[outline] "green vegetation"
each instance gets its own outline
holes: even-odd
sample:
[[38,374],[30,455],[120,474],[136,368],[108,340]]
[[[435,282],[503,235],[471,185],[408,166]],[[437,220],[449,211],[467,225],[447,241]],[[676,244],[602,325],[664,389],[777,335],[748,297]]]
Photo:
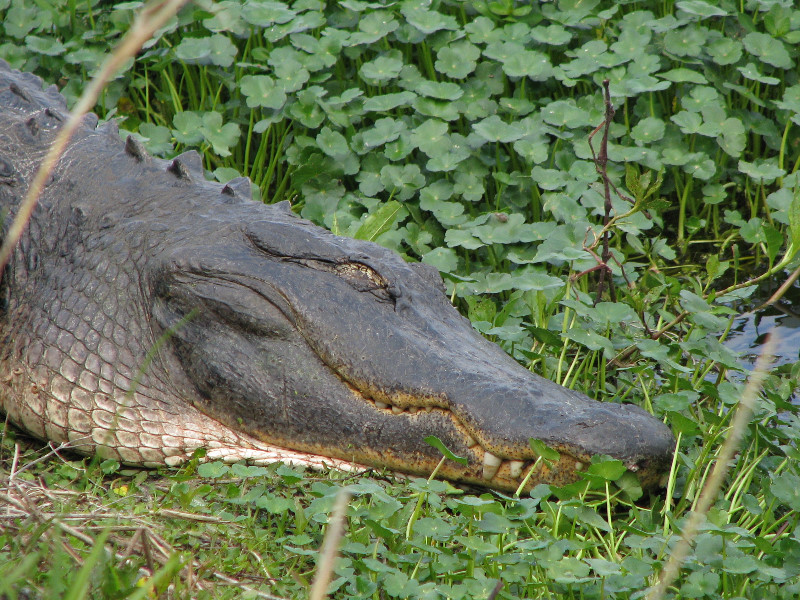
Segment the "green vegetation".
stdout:
[[[648,498],[616,462],[597,460],[584,481],[564,489],[536,488],[528,498],[466,493],[443,482],[298,472],[285,466],[257,467],[212,463],[156,472],[126,470],[113,462],[53,458],[33,464],[38,452],[14,453],[19,433],[6,429],[0,450],[0,592],[13,597],[27,586],[47,597],[155,597],[305,597],[335,494],[346,485],[353,494],[331,594],[337,598],[640,598],[657,579],[715,462],[743,388],[738,357],[722,344],[734,315],[767,277],[782,278],[799,263],[800,217],[798,128],[800,124],[800,9],[782,0],[609,2],[600,0],[389,2],[299,0],[292,2],[194,2],[107,89],[97,110],[141,138],[153,153],[168,156],[191,146],[202,151],[206,167],[220,180],[249,175],[266,203],[289,198],[297,212],[337,233],[372,239],[441,270],[453,300],[481,331],[534,371],[599,399],[639,403],[672,425],[679,448],[665,492]],[[800,368],[788,364],[770,372],[726,482],[702,525],[670,598],[796,598],[800,593],[800,419],[791,399]],[[35,71],[73,101],[142,3],[0,1],[0,56],[18,68]],[[608,133],[610,212],[588,139],[603,119],[605,78],[617,113]],[[598,151],[602,130],[590,142]]]

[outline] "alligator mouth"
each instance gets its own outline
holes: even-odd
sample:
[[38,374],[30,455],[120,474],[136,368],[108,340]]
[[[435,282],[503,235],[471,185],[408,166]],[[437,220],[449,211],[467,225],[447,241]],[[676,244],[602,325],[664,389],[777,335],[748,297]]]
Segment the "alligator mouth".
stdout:
[[[578,479],[578,472],[584,468],[588,457],[582,460],[563,448],[558,449],[559,458],[554,461],[545,461],[538,457],[520,459],[502,458],[483,447],[478,439],[449,408],[444,405],[444,401],[435,397],[413,396],[406,394],[393,396],[381,391],[373,393],[368,386],[359,386],[350,381],[337,372],[340,378],[355,396],[382,414],[413,419],[424,418],[430,414],[439,413],[449,420],[462,438],[470,466],[465,468],[469,471],[475,471],[478,464],[476,477],[461,472],[453,465],[453,473],[459,473],[455,478],[474,483],[501,487],[509,489],[518,487],[526,478],[534,482],[548,481],[559,484],[567,483]],[[432,468],[420,469],[421,473],[429,473]],[[533,449],[527,449],[528,453],[533,454]],[[426,403],[420,405],[420,400]]]

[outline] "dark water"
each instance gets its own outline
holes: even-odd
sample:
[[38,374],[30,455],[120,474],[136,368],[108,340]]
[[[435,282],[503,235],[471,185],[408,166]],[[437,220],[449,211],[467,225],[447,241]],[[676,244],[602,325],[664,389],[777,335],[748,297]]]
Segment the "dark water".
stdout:
[[772,332],[778,335],[778,343],[774,366],[800,361],[800,315],[782,304],[778,307],[771,306],[758,311],[745,313],[735,318],[733,327],[725,345],[731,349],[741,353],[748,366],[752,366],[758,357],[767,334]]
[[[752,369],[760,353],[768,333],[778,334],[777,344],[773,366],[795,363],[800,359],[800,285],[796,282],[778,302],[765,308],[747,311],[735,318],[729,337],[724,343],[727,347],[741,353],[743,365],[746,369]],[[766,301],[783,282],[779,281],[761,288],[757,293],[762,300],[754,302],[754,306],[758,306],[761,302]],[[794,393],[793,403],[800,406],[800,387]]]

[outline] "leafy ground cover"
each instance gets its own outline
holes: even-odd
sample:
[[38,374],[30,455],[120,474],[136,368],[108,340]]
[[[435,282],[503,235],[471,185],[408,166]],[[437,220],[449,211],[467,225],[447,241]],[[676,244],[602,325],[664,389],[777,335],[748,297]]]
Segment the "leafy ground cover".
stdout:
[[[298,473],[284,466],[265,468],[202,464],[159,473],[130,471],[110,463],[16,455],[17,433],[6,430],[1,446],[3,518],[0,522],[0,591],[13,596],[26,586],[46,597],[80,597],[87,588],[97,597],[143,597],[160,590],[172,597],[305,596],[335,494],[344,486],[352,492],[342,553],[331,588],[332,597],[417,598],[640,598],[647,592],[670,554],[718,454],[743,388],[737,355],[723,344],[733,314],[745,307],[760,281],[786,277],[800,245],[797,127],[800,123],[800,11],[790,2],[613,2],[574,0],[533,4],[511,2],[379,2],[298,0],[294,2],[194,2],[107,89],[97,109],[102,116],[118,118],[156,154],[168,156],[191,146],[202,151],[207,169],[221,182],[245,173],[266,203],[289,198],[298,213],[338,233],[372,239],[441,270],[453,300],[481,331],[534,371],[600,399],[639,403],[672,425],[679,443],[664,493],[646,497],[613,461],[597,461],[584,482],[564,489],[537,488],[526,498],[467,493],[445,483],[347,475]],[[786,364],[770,373],[725,486],[715,501],[669,596],[692,598],[795,598],[800,592],[800,420],[792,400],[798,365]],[[138,4],[0,1],[0,57],[52,82],[73,102],[107,50],[125,31]],[[590,135],[604,119],[602,81],[607,80],[617,114],[608,133],[608,174],[615,193],[607,200],[591,154]]]

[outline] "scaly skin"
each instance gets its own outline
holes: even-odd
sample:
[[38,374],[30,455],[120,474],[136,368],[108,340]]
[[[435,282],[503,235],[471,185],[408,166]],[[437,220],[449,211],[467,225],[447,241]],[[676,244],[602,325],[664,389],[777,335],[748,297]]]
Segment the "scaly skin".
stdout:
[[[191,151],[169,162],[149,157],[136,141],[121,142],[113,123],[96,128],[96,118],[89,116],[61,159],[2,280],[3,303],[0,324],[0,407],[13,423],[46,440],[71,442],[78,450],[141,465],[179,464],[200,447],[208,448],[208,457],[262,463],[278,460],[339,467],[367,464],[415,474],[429,474],[439,462],[439,453],[422,440],[432,434],[469,461],[466,467],[447,460],[439,474],[446,478],[513,491],[534,464],[538,464],[529,484],[570,482],[594,454],[606,454],[621,460],[648,486],[669,466],[674,440],[668,428],[639,407],[597,402],[531,374],[473,330],[444,297],[438,272],[424,265],[406,263],[397,255],[374,244],[338,237],[294,216],[286,203],[270,207],[249,200],[250,182],[242,178],[223,186],[205,181],[199,156]],[[11,70],[0,61],[0,204],[12,217],[67,109],[54,87],[42,92],[38,78]],[[528,442],[533,437],[560,451],[562,458],[549,468],[541,464]]]

